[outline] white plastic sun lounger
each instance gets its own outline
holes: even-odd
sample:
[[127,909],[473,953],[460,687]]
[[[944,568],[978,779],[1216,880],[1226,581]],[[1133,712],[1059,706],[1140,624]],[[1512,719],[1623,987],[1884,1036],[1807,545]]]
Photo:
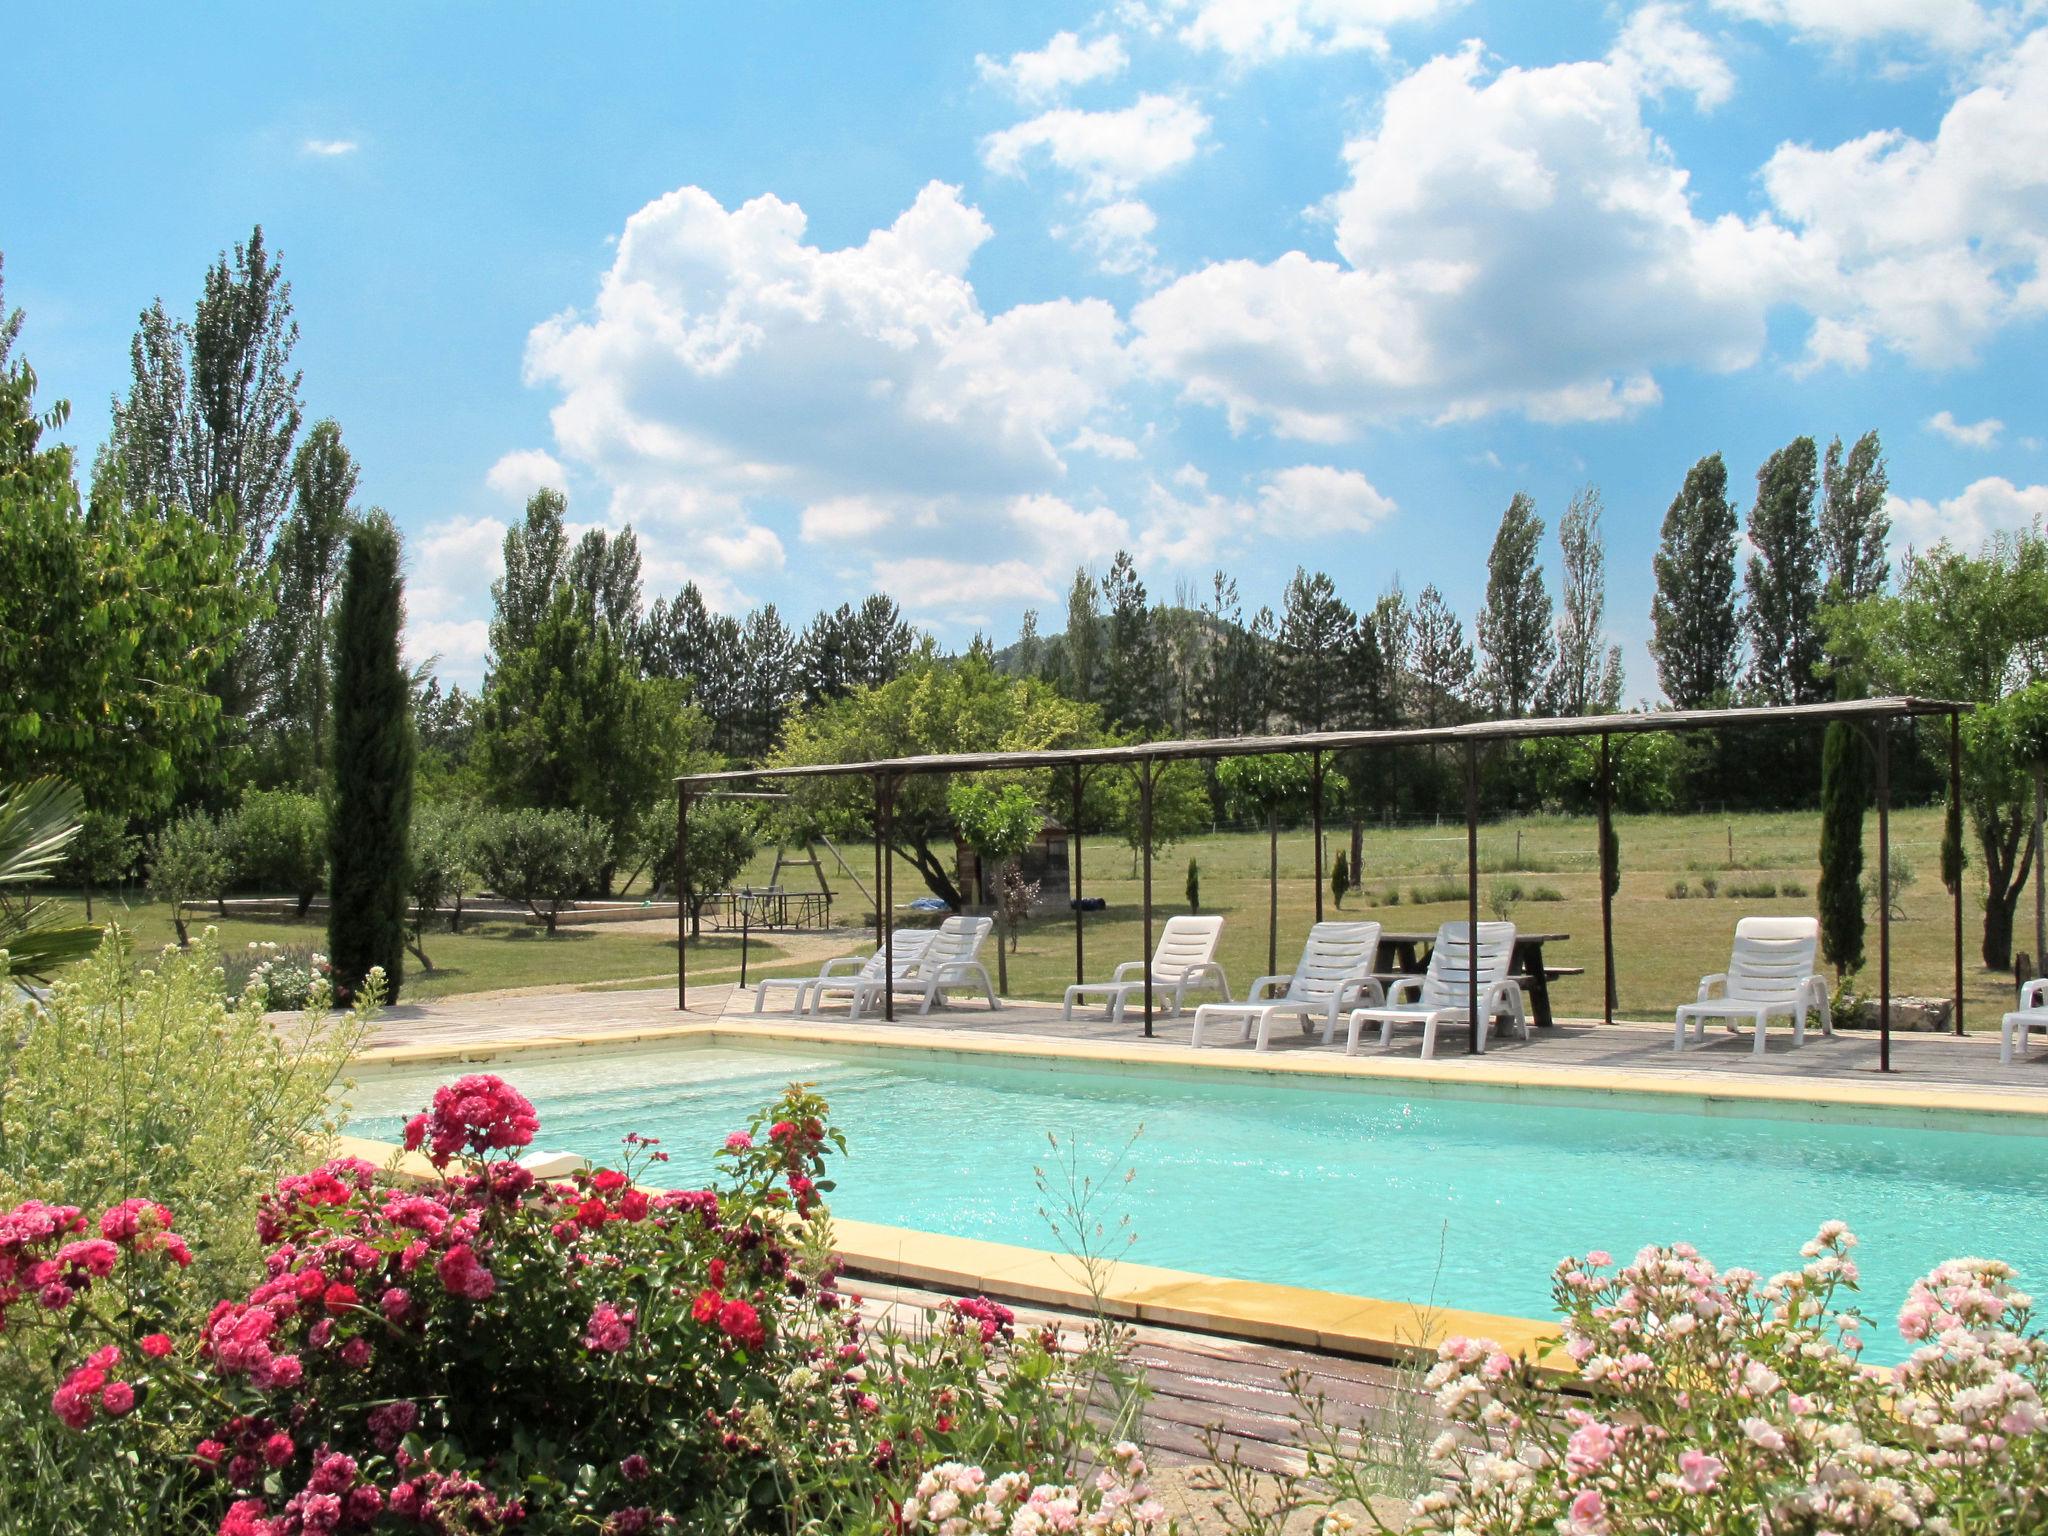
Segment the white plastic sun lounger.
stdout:
[[[992,1010],[1000,1007],[992,979],[978,955],[992,930],[994,920],[987,916],[956,916],[947,918],[909,966],[898,966],[890,991],[899,996],[914,995],[919,998],[918,1014],[929,1014],[934,1002],[944,1003],[947,990],[966,987],[982,990]],[[880,1009],[884,985],[879,973],[856,981],[851,994],[850,1016],[856,1017],[871,1009]]]
[[1375,921],[1326,921],[1313,925],[1294,973],[1255,979],[1242,1002],[1204,1003],[1195,1012],[1190,1045],[1201,1047],[1207,1029],[1229,1019],[1242,1020],[1242,1038],[1251,1039],[1256,1031],[1255,1051],[1267,1051],[1275,1017],[1298,1017],[1304,1032],[1319,1018],[1324,1045],[1331,1042],[1338,1017],[1351,1007],[1382,1004],[1385,995],[1373,974],[1382,924]]
[[1795,1047],[1804,1044],[1807,1011],[1818,1012],[1826,1035],[1834,1034],[1826,979],[1814,974],[1820,933],[1817,919],[1809,917],[1745,917],[1738,922],[1728,970],[1702,978],[1696,1000],[1677,1008],[1673,1050],[1684,1050],[1687,1023],[1693,1024],[1695,1043],[1704,1041],[1707,1019],[1726,1019],[1733,1030],[1746,1023],[1754,1027],[1754,1055],[1765,1054],[1767,1021],[1773,1015],[1789,1016],[1795,1027]]
[[2027,1052],[2027,1036],[2030,1029],[2038,1027],[2048,1033],[2048,977],[2026,982],[2020,989],[2018,1010],[2005,1014],[2002,1021],[2000,1050],[2001,1062],[2008,1064],[2014,1060],[2016,1050],[2019,1057],[2024,1060]]
[[1395,1024],[1419,1022],[1423,1027],[1422,1058],[1432,1058],[1440,1024],[1468,1024],[1468,982],[1476,971],[1479,1006],[1478,1049],[1484,1052],[1494,1017],[1503,1018],[1522,1040],[1528,1037],[1522,989],[1508,976],[1515,946],[1515,925],[1505,922],[1483,922],[1478,925],[1476,946],[1472,943],[1466,922],[1452,922],[1440,926],[1425,975],[1394,980],[1382,1005],[1354,1010],[1349,1019],[1347,1054],[1356,1054],[1361,1028],[1368,1022],[1380,1025],[1380,1048],[1388,1047]]
[[[879,945],[871,955],[835,957],[826,961],[817,974],[809,977],[767,978],[755,983],[754,1013],[761,1013],[770,991],[788,991],[793,994],[791,1008],[796,1013],[815,1013],[819,992],[828,985],[842,991],[859,979],[870,977],[880,979],[886,951]],[[934,936],[929,929],[898,929],[892,937],[898,968],[918,955]]]
[[[1184,1011],[1187,991],[1209,986],[1219,989],[1226,1003],[1232,996],[1223,966],[1214,959],[1222,928],[1222,917],[1181,915],[1167,919],[1148,968],[1154,993],[1164,995],[1171,1015]],[[1148,966],[1142,960],[1120,963],[1109,983],[1074,984],[1065,989],[1062,1018],[1070,1021],[1076,1003],[1098,1000],[1108,1005],[1110,1022],[1120,1023],[1132,999],[1143,1000]]]

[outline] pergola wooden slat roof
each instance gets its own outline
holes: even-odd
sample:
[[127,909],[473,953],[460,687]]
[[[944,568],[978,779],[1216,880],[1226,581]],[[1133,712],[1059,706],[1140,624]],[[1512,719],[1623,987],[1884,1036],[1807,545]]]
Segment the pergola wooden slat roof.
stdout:
[[752,780],[1002,771],[1360,749],[1701,730],[1764,725],[1789,725],[1953,715],[1971,710],[1967,703],[1896,696],[1795,705],[1681,710],[1476,722],[1454,726],[1336,731],[1204,739],[1166,740],[1115,746],[917,755],[867,761],[740,769],[677,776],[675,783],[682,789]]

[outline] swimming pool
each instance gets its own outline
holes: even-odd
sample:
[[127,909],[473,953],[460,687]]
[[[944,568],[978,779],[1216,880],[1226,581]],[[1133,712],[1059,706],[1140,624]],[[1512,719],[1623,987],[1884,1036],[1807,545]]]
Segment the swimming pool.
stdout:
[[1911,1280],[1949,1256],[2004,1257],[2037,1287],[2048,1272],[2048,1136],[1738,1114],[1454,1097],[1390,1079],[1299,1077],[1102,1066],[1050,1058],[974,1058],[901,1049],[671,1045],[506,1055],[483,1069],[446,1064],[366,1070],[353,1096],[352,1133],[391,1141],[438,1084],[469,1069],[496,1071],[533,1099],[543,1122],[536,1145],[612,1162],[627,1130],[660,1137],[672,1157],[659,1182],[683,1187],[709,1179],[713,1148],[793,1079],[819,1083],[851,1145],[831,1204],[845,1218],[1053,1249],[1033,1168],[1049,1168],[1049,1133],[1071,1150],[1083,1172],[1110,1183],[1136,1237],[1132,1260],[1209,1274],[1536,1318],[1550,1317],[1548,1274],[1563,1254],[1688,1239],[1718,1263],[1773,1271],[1796,1266],[1799,1247],[1826,1218],[1843,1217],[1859,1235],[1871,1359],[1901,1358],[1892,1320]]

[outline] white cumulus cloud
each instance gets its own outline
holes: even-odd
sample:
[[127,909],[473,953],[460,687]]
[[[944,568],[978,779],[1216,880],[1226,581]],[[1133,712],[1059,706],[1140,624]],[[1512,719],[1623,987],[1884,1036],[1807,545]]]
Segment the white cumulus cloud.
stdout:
[[516,503],[522,504],[541,488],[567,489],[567,475],[563,466],[552,454],[540,449],[525,449],[508,452],[495,462],[486,474],[485,483],[493,491]]
[[1198,0],[1193,16],[1180,28],[1181,41],[1194,48],[1218,52],[1239,63],[1255,64],[1305,52],[1332,52],[1362,49],[1384,54],[1389,48],[1388,29],[1399,24],[1424,21],[1455,8],[1459,0]]
[[1681,6],[1660,1],[1642,6],[1628,18],[1610,56],[1615,63],[1633,72],[1645,94],[1656,95],[1673,88],[1688,92],[1703,111],[1721,105],[1734,93],[1735,76],[1714,44],[1685,21]]
[[1157,227],[1157,217],[1145,202],[1132,199],[1123,199],[1091,209],[1071,230],[1064,231],[1078,248],[1093,257],[1099,269],[1113,275],[1138,277],[1149,283],[1164,282],[1171,274],[1160,266],[1157,249],[1151,237]]
[[978,54],[976,64],[984,79],[1005,89],[1021,101],[1033,104],[1056,98],[1069,88],[1115,77],[1125,69],[1129,59],[1121,40],[1112,33],[1084,44],[1073,31],[1060,31],[1040,50],[1016,52],[1006,62]]
[[1293,539],[1369,533],[1395,513],[1396,503],[1377,489],[1363,473],[1326,466],[1302,465],[1281,470],[1269,477],[1259,492],[1259,506],[1267,532]]
[[1917,42],[1943,50],[1962,51],[1977,48],[2000,35],[2004,21],[1974,0],[1712,0],[1716,9],[1733,16],[1789,29],[1810,40],[1840,46],[1895,39]]
[[611,520],[673,531],[726,571],[760,571],[781,565],[781,538],[755,518],[764,499],[826,509],[805,522],[806,537],[847,528],[846,497],[890,508],[955,498],[982,505],[1056,484],[1066,468],[1054,443],[1067,440],[1112,399],[1128,371],[1117,312],[1102,300],[1055,300],[986,313],[967,274],[973,255],[992,235],[987,221],[950,186],[932,182],[894,222],[857,244],[829,250],[807,242],[803,209],[768,195],[729,210],[703,190],[688,186],[655,199],[628,219],[593,307],[546,320],[528,338],[527,379],[560,392],[552,416],[558,453],[609,490]]
[[1949,410],[1942,410],[1930,417],[1925,424],[1927,428],[1957,445],[1972,448],[1988,448],[1994,445],[2004,429],[2004,422],[1997,418],[1985,418],[1974,423],[1959,422]]
[[1422,65],[1388,90],[1375,127],[1346,145],[1350,182],[1328,201],[1340,262],[1292,251],[1271,262],[1221,261],[1179,278],[1134,309],[1135,354],[1192,400],[1223,407],[1236,429],[1264,419],[1286,436],[1335,441],[1387,416],[1468,417],[1512,409],[1541,420],[1598,420],[1630,414],[1659,398],[1653,369],[1675,363],[1724,370],[1750,365],[1762,351],[1766,309],[1800,259],[1795,240],[1767,222],[1703,218],[1693,210],[1687,175],[1641,117],[1641,64],[1611,59],[1490,72],[1476,43]]
[[1039,154],[1078,180],[1084,196],[1106,202],[1179,168],[1195,157],[1211,125],[1208,115],[1193,101],[1158,93],[1145,93],[1128,108],[1095,111],[1059,107],[987,136],[981,145],[984,163],[998,174],[1021,175]]
[[894,519],[891,510],[871,497],[846,496],[829,498],[804,507],[800,515],[801,538],[807,543],[826,543],[862,538],[888,525]]
[[473,688],[480,682],[488,646],[489,587],[503,573],[502,545],[508,524],[500,518],[484,517],[447,519],[427,526],[405,543],[407,568],[405,654],[411,665],[439,656],[438,670],[446,679]]
[[308,138],[301,143],[301,153],[318,158],[340,158],[355,153],[359,147],[358,141],[348,139]]
[[2048,521],[2048,484],[2018,487],[2002,476],[1978,479],[1957,495],[1937,501],[1912,497],[1895,497],[1888,503],[1894,546],[1926,549],[1942,539],[1967,552],[1975,552],[1992,534],[2031,528]]

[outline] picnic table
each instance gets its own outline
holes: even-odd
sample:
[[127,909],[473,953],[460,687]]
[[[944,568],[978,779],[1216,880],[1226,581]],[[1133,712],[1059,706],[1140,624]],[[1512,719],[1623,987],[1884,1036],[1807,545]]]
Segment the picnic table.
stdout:
[[[1583,974],[1583,967],[1546,965],[1543,956],[1544,945],[1568,941],[1570,934],[1517,931],[1510,967],[1511,978],[1519,983],[1530,1002],[1532,1020],[1538,1027],[1550,1028],[1554,1023],[1547,982],[1562,976]],[[1375,970],[1384,981],[1422,974],[1428,969],[1429,953],[1437,936],[1435,932],[1402,932],[1382,930]]]

